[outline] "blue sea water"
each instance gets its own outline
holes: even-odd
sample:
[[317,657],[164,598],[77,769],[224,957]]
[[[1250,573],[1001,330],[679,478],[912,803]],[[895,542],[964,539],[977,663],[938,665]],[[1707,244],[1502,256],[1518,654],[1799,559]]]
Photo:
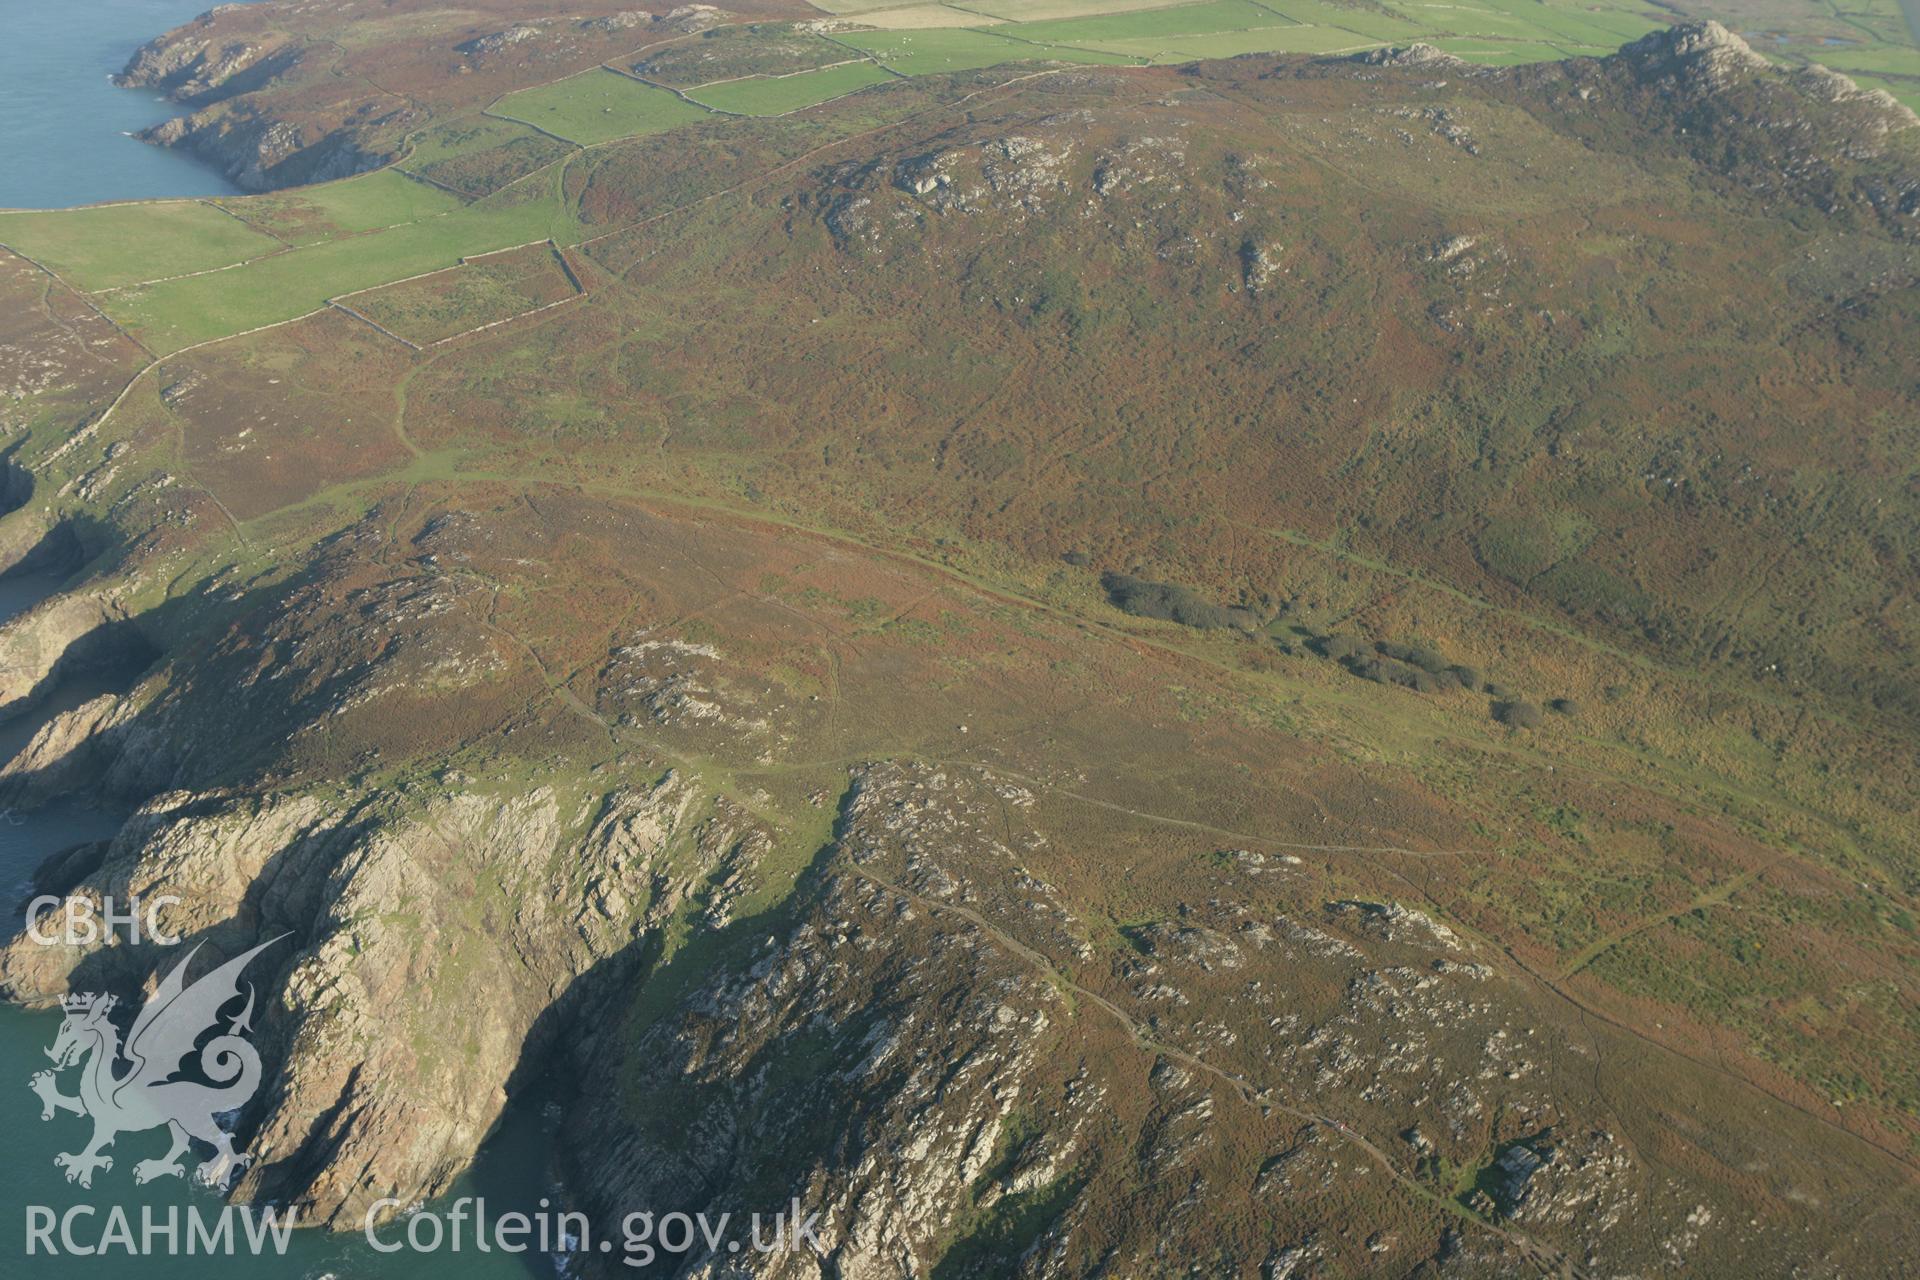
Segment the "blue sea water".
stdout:
[[155,147],[127,135],[179,114],[180,108],[150,91],[117,88],[109,80],[140,44],[210,8],[208,0],[0,0],[0,185],[0,208],[48,208],[146,197],[230,194],[236,190],[220,172],[183,154]]

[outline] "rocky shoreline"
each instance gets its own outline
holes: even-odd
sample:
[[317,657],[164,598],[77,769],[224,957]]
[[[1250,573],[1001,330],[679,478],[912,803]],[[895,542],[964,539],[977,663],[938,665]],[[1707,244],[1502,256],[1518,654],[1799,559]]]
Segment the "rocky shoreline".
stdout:
[[225,34],[222,18],[243,13],[250,5],[219,5],[190,23],[158,36],[137,50],[114,81],[123,87],[153,89],[190,111],[144,131],[139,137],[150,144],[188,152],[219,171],[243,191],[260,192],[339,179],[382,166],[393,158],[389,152],[363,146],[365,132],[387,122],[393,108],[363,107],[354,121],[314,130],[278,117],[249,103],[246,98],[298,68],[304,51],[289,38]]

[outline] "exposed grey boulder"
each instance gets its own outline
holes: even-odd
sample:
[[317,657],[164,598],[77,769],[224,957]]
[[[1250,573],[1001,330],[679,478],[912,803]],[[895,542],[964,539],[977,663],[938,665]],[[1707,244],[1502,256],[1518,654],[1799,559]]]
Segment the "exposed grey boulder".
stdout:
[[1353,61],[1372,66],[1468,67],[1464,61],[1425,42],[1417,42],[1407,46],[1372,49],[1351,55]]

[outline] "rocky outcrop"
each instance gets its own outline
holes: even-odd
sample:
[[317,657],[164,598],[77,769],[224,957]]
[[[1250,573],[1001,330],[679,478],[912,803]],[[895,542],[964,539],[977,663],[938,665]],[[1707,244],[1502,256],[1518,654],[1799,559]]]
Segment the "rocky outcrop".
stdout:
[[[1920,117],[1886,91],[1863,89],[1849,77],[1819,65],[1779,71],[1743,39],[1714,20],[1659,28],[1611,55],[1606,61],[1628,68],[1642,82],[1655,84],[1679,99],[1713,95],[1758,79],[1787,89],[1801,101],[1852,108],[1848,117],[1882,135],[1920,124]],[[1777,130],[1791,122],[1763,118],[1747,121]]]
[[1718,88],[1726,85],[1742,74],[1767,70],[1771,65],[1742,39],[1715,20],[1658,29],[1622,48],[1617,56],[1648,78],[1668,76],[1689,82],[1693,87]]
[[248,89],[292,68],[301,52],[280,36],[236,38],[221,34],[219,20],[222,15],[246,10],[244,5],[217,6],[192,22],[158,37],[137,50],[114,81],[124,87],[154,88],[181,102],[208,102]]
[[[179,899],[161,914],[162,928],[223,957],[283,936],[259,985],[273,1000],[257,1021],[269,1084],[242,1115],[242,1138],[256,1160],[236,1189],[239,1196],[301,1203],[305,1220],[356,1228],[372,1202],[390,1196],[410,1203],[440,1191],[467,1163],[498,1117],[513,1075],[542,1052],[558,1026],[619,987],[642,957],[642,943],[675,917],[696,929],[715,927],[767,848],[766,832],[683,777],[670,773],[650,784],[620,787],[573,813],[545,786],[499,795],[464,792],[413,801],[408,797],[168,793],[143,804],[68,896],[90,902]],[[49,1004],[69,989],[135,989],[175,954],[151,946],[47,945],[22,937],[0,954],[0,996],[31,1005]]]
[[[568,1181],[604,1224],[636,1211],[772,1216],[797,1204],[815,1236],[800,1253],[753,1254],[695,1245],[671,1273],[701,1278],[1160,1275],[1166,1258],[1209,1258],[1209,1274],[1256,1274],[1275,1258],[1307,1257],[1319,1201],[1353,1179],[1381,1180],[1367,1153],[1194,1054],[1162,1043],[1116,1004],[1072,984],[1047,957],[1092,957],[1075,939],[1083,929],[1020,864],[1045,844],[1022,815],[1033,795],[934,767],[882,764],[860,769],[843,805],[837,836],[785,923],[742,922],[731,958],[705,971],[665,1015],[612,1026],[576,1055],[580,1078],[627,1081],[620,1095],[573,1107],[567,1125]],[[1249,936],[1194,927],[1159,929],[1149,945],[1169,971],[1193,963],[1245,988]],[[1387,1182],[1379,1206],[1412,1259],[1437,1246],[1446,1224]],[[584,1259],[593,1274],[628,1274],[617,1260]]]
[[1558,119],[1593,147],[1647,158],[1664,154],[1689,162],[1700,183],[1770,207],[1782,202],[1799,205],[1840,225],[1874,226],[1903,240],[1920,236],[1920,117],[1884,93],[1862,89],[1846,77],[1819,67],[1791,70],[1775,67],[1722,25],[1709,21],[1658,29],[1606,57],[1515,67],[1502,74],[1523,89],[1542,91]]
[[22,507],[31,497],[35,488],[34,478],[28,470],[8,460],[0,466],[0,512],[11,513]]
[[[392,158],[384,148],[365,144],[366,131],[359,128],[308,129],[237,107],[218,107],[163,122],[140,135],[149,143],[190,152],[223,172],[238,188],[255,192],[335,180],[380,167]],[[368,127],[387,123],[386,119],[368,120]]]
[[713,29],[728,20],[732,15],[719,7],[696,3],[674,7],[659,20],[667,28],[680,34],[692,34]]
[[[273,16],[254,5],[224,5],[156,38],[137,51],[115,81],[126,87],[153,88],[195,110],[143,131],[143,141],[188,152],[222,172],[241,190],[261,191],[333,180],[375,168],[391,159],[392,145],[410,124],[412,110],[391,96],[375,93],[342,102],[330,94],[319,109],[305,103],[298,93],[306,44],[272,25]],[[377,142],[373,135],[384,126],[394,130]],[[290,86],[293,96],[263,92]]]
[[506,28],[463,40],[454,46],[455,51],[476,64],[522,45],[549,55],[577,44],[576,36],[596,37],[615,36],[644,28],[657,35],[694,34],[722,25],[732,15],[711,5],[693,4],[677,7],[662,15],[635,9],[567,22],[557,19],[539,19],[517,22]]
[[45,510],[22,510],[0,519],[0,576],[63,571],[77,565],[86,555],[84,543],[71,523],[56,520]]
[[[99,861],[65,896],[98,909],[110,897],[121,903],[173,894],[180,902],[160,910],[156,918],[166,932],[189,936],[235,954],[251,943],[259,921],[241,916],[255,883],[270,862],[321,838],[337,823],[317,799],[293,797],[256,798],[175,792],[154,797],[130,815]],[[138,987],[156,959],[153,949],[85,943],[42,943],[23,936],[0,951],[0,996],[36,1008],[53,1004],[69,990]],[[304,901],[275,902],[271,909],[291,914],[313,905],[310,896]]]
[[[657,38],[697,33],[723,24],[731,15],[708,4],[685,5],[661,15],[632,10],[582,17],[495,15],[506,25],[476,32],[466,11],[429,12],[415,33],[378,53],[379,69],[368,70],[366,52],[334,34],[336,21],[297,6],[223,5],[139,48],[116,80],[124,86],[157,89],[192,111],[142,132],[143,141],[188,152],[223,172],[238,188],[255,192],[336,180],[388,163],[398,154],[405,138],[430,120],[477,109],[499,92],[585,69],[639,41],[642,30]],[[496,78],[492,90],[467,98],[448,90],[445,62],[450,51],[460,59],[461,73],[484,72]],[[435,82],[416,93],[407,86]]]
[[15,511],[0,520],[0,573],[29,572],[36,566],[33,562],[39,548],[43,546],[55,527],[53,519],[43,511]]
[[138,699],[106,692],[48,718],[21,749],[0,768],[0,808],[31,808],[74,794],[90,794],[117,802],[136,802],[174,787],[179,763],[167,733],[143,721]]
[[16,717],[49,692],[59,677],[87,666],[111,665],[134,658],[145,646],[112,588],[104,587],[56,595],[0,626],[0,721]]
[[1881,132],[1891,132],[1920,124],[1920,116],[1884,88],[1865,89],[1848,76],[1819,64],[1812,64],[1792,72],[1792,78],[1797,88],[1806,95],[1833,104],[1858,103],[1869,108]]
[[1464,61],[1429,44],[1417,42],[1408,46],[1374,49],[1351,55],[1352,60],[1368,66],[1423,67],[1451,69],[1469,67]]
[[[831,1273],[864,1277],[924,1275],[920,1262],[973,1213],[1006,1201],[1063,1199],[1070,1194],[1107,1086],[1086,1078],[1069,1090],[1074,1067],[1051,1031],[1072,1017],[1062,995],[981,936],[947,929],[896,893],[845,874],[832,879],[799,925],[736,969],[714,974],[668,1020],[603,1038],[596,1068],[628,1072],[641,1105],[611,1124],[604,1108],[577,1108],[568,1133],[576,1185],[588,1192],[605,1222],[637,1209],[696,1211],[712,1207],[771,1216],[799,1197],[803,1215],[818,1214],[818,1242]],[[731,1265],[724,1255],[693,1260],[692,1276],[769,1275],[798,1260],[774,1255]],[[1020,1112],[1054,1105],[1064,1092],[1068,1105],[1042,1127],[1025,1127]]]
[[455,51],[470,57],[486,57],[526,41],[539,39],[542,33],[538,24],[520,24],[507,29],[467,40],[455,45]]
[[[659,20],[658,16],[641,10],[627,10],[599,17],[581,19],[577,24],[581,30],[608,33],[622,32],[646,26]],[[719,12],[706,6],[691,6],[700,9],[707,9],[711,12]]]

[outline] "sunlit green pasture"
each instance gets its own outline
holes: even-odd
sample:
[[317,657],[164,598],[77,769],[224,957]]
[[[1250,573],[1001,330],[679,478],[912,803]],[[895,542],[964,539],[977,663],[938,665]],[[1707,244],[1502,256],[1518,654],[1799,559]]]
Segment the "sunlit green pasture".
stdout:
[[665,130],[682,123],[707,118],[710,113],[670,92],[610,70],[596,69],[567,79],[506,95],[490,111],[497,116],[530,124],[554,136],[585,146]]
[[221,273],[184,278],[101,296],[100,305],[159,354],[290,319],[323,307],[329,298],[457,264],[464,257],[551,237],[564,243],[577,237],[577,225],[556,190],[540,190],[512,201],[484,201],[432,218],[380,231],[291,250]]
[[385,228],[436,216],[461,207],[461,200],[447,192],[391,169],[282,193],[213,201],[216,205],[247,223],[291,244],[312,244],[344,235]]
[[284,245],[207,202],[171,200],[42,212],[0,213],[0,242],[44,264],[81,290],[97,290],[221,267],[281,250]]

